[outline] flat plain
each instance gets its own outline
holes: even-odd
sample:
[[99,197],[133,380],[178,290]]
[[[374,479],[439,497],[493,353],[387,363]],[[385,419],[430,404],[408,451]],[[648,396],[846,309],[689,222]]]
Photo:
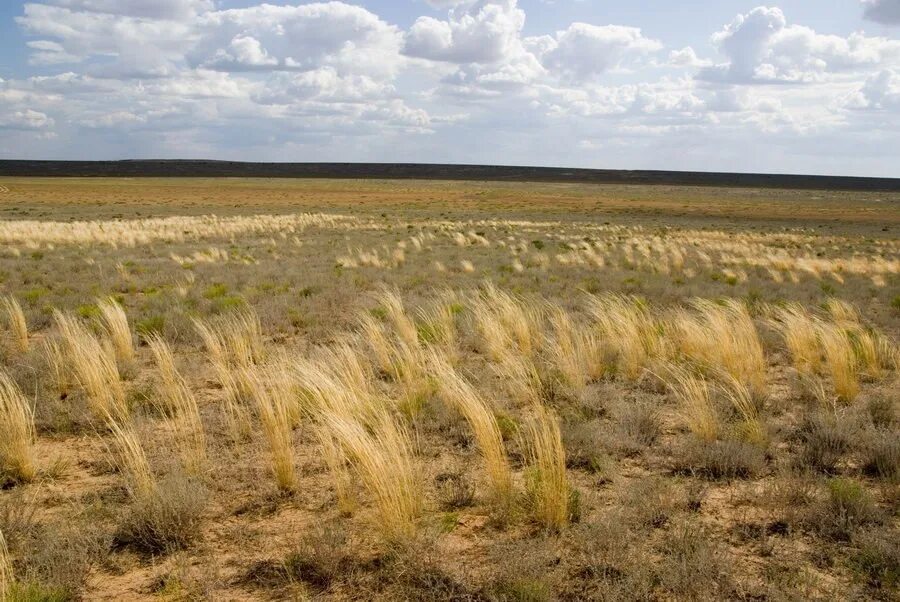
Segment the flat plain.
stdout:
[[697,187],[420,181],[163,178],[6,178],[0,178],[0,424],[7,441],[0,444],[0,589],[12,600],[369,600],[719,600],[897,599],[900,582],[900,193]]

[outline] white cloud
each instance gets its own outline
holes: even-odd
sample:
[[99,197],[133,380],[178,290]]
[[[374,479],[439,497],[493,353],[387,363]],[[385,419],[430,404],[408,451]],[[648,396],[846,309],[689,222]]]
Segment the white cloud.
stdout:
[[862,0],[864,7],[864,16],[873,21],[893,25],[900,24],[900,0]]
[[454,8],[449,12],[448,19],[443,21],[429,17],[419,17],[405,36],[403,51],[408,56],[433,60],[460,63],[495,63],[521,51],[520,34],[525,22],[525,13],[517,5],[516,0],[490,0]]
[[757,7],[748,13],[736,16],[734,20],[712,36],[711,40],[727,58],[728,62],[705,68],[699,72],[699,77],[706,80],[741,84],[762,83],[800,83],[820,80],[827,74],[857,70],[873,69],[900,63],[900,41],[881,37],[868,37],[862,33],[852,33],[847,37],[819,34],[810,28],[798,25],[789,25],[784,14],[779,8]]
[[105,13],[114,15],[155,19],[180,19],[213,9],[214,5],[213,0],[52,0],[52,4],[78,11]]
[[0,112],[0,128],[9,129],[34,130],[39,130],[53,127],[55,122],[51,117],[42,112],[29,109],[25,109],[10,113],[5,115]]
[[659,41],[645,37],[638,28],[613,25],[599,26],[582,23],[573,23],[567,30],[557,32],[555,38],[548,40],[548,48],[542,55],[541,60],[545,67],[568,78],[578,80],[589,79],[610,70],[623,68],[663,48]]

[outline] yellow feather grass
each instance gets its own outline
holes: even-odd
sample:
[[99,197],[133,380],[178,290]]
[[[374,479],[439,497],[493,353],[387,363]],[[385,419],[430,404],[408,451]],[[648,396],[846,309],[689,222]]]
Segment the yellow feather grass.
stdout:
[[0,371],[0,434],[0,476],[15,482],[28,482],[34,479],[36,475],[33,446],[35,437],[33,410],[27,400],[13,380],[4,372]]
[[160,404],[167,423],[174,435],[175,441],[183,466],[188,473],[194,475],[202,474],[207,465],[206,438],[196,399],[177,369],[171,349],[165,340],[157,334],[148,337],[147,342],[155,361],[160,378]]
[[699,439],[706,442],[712,442],[718,439],[721,430],[719,418],[710,396],[709,386],[703,378],[695,375],[684,368],[670,363],[664,371],[666,376],[662,377],[674,394],[679,404],[679,414],[685,426]]
[[567,476],[565,464],[565,454],[558,420],[551,410],[542,405],[534,405],[533,414],[526,424],[524,431],[528,462],[528,485],[529,499],[534,519],[549,530],[558,531],[570,521],[572,492]]
[[9,600],[14,584],[15,577],[12,563],[5,537],[1,529],[0,531],[0,600]]
[[603,339],[618,355],[618,369],[628,380],[635,381],[642,375],[650,360],[658,352],[659,342],[655,321],[643,302],[635,298],[622,295],[588,296],[588,309],[594,319]]
[[835,393],[841,402],[850,403],[855,399],[859,391],[859,382],[857,364],[852,341],[846,330],[835,324],[820,324],[819,329],[819,339],[824,352],[826,368],[830,376]]
[[70,315],[54,310],[54,318],[61,335],[61,340],[66,360],[70,365],[78,383],[85,391],[91,408],[95,415],[102,420],[110,419],[122,422],[129,420],[130,412],[116,362],[104,348],[99,340]]
[[512,476],[501,432],[495,417],[489,405],[469,383],[445,360],[435,354],[431,359],[432,369],[439,387],[439,393],[444,402],[451,406],[465,418],[473,432],[481,455],[484,461],[494,498],[503,505],[508,504],[512,496]]
[[108,424],[113,436],[113,444],[115,449],[113,455],[114,461],[120,472],[125,476],[126,488],[132,498],[136,500],[147,500],[154,494],[156,487],[156,482],[138,435],[131,422],[122,423],[110,418]]
[[377,526],[387,540],[391,542],[408,541],[416,533],[417,521],[423,509],[423,496],[420,472],[413,455],[413,448],[409,433],[405,428],[386,413],[374,424],[367,428],[354,419],[328,412],[322,416],[322,425],[340,446],[350,464],[354,468],[362,483],[374,498],[378,516]]
[[129,367],[133,365],[135,357],[133,338],[126,313],[119,303],[112,298],[97,300],[101,321],[104,329],[115,353],[116,359],[121,367]]
[[7,316],[7,321],[16,349],[23,354],[29,350],[29,338],[27,322],[22,308],[17,299],[11,296],[4,296],[1,301]]
[[278,490],[287,493],[296,491],[298,483],[294,457],[293,426],[296,420],[297,401],[293,394],[290,381],[279,366],[266,366],[250,371],[248,378],[252,388],[258,414],[269,449],[271,466]]

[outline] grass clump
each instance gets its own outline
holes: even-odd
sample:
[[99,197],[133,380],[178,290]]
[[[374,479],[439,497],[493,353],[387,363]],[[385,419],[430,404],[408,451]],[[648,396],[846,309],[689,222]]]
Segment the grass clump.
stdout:
[[576,509],[573,505],[574,494],[567,477],[565,451],[557,418],[548,408],[539,405],[534,407],[534,412],[524,429],[524,445],[527,450],[528,465],[527,484],[527,498],[529,507],[536,522],[550,530],[556,531],[561,529],[569,523]]
[[15,483],[28,482],[34,479],[36,475],[33,446],[35,435],[33,410],[16,384],[5,372],[0,371],[0,434],[0,482],[10,482]]

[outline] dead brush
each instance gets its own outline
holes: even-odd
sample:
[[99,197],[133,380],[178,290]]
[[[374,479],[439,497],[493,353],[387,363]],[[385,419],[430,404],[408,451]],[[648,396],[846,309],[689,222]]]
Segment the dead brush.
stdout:
[[36,475],[33,445],[35,437],[34,414],[30,405],[13,380],[4,372],[0,370],[0,443],[0,476],[2,480],[16,483],[32,481]]
[[488,404],[478,393],[456,370],[440,357],[432,356],[430,364],[438,384],[439,394],[443,401],[452,407],[465,418],[473,432],[481,455],[484,460],[494,499],[505,506],[511,500],[512,488],[512,480],[510,468],[501,432],[494,415]]
[[192,475],[199,475],[203,473],[207,465],[206,438],[196,399],[177,369],[171,349],[164,339],[158,335],[152,335],[146,340],[153,355],[160,378],[160,393],[159,404],[168,426],[173,433],[182,464],[187,472]]
[[119,303],[113,298],[97,300],[97,306],[103,328],[112,346],[120,369],[130,368],[134,365],[135,353],[132,334],[125,311]]
[[419,469],[414,458],[412,441],[407,430],[387,413],[383,413],[377,421],[368,427],[349,417],[327,412],[321,417],[321,425],[340,447],[362,483],[374,498],[378,514],[378,528],[389,542],[409,541],[416,532],[418,519],[422,511],[424,502]]
[[29,337],[27,321],[21,306],[16,298],[10,295],[6,295],[0,300],[6,313],[8,327],[12,336],[13,342],[16,349],[21,353],[26,353],[29,348]]
[[645,304],[637,298],[621,295],[590,296],[587,301],[588,310],[594,319],[605,343],[616,352],[618,360],[618,371],[629,380],[634,381],[640,378],[650,361],[658,352],[660,343],[657,327],[653,318]]
[[551,410],[542,405],[534,405],[533,413],[524,430],[524,446],[527,450],[528,466],[527,482],[528,500],[534,519],[548,530],[558,531],[567,525],[572,515],[573,491],[569,485],[566,469],[566,458],[558,420]]
[[53,315],[61,336],[61,341],[65,359],[70,365],[78,383],[86,393],[91,409],[97,418],[106,421],[126,422],[131,414],[116,362],[103,347],[100,341],[81,324],[70,315],[54,310]]

